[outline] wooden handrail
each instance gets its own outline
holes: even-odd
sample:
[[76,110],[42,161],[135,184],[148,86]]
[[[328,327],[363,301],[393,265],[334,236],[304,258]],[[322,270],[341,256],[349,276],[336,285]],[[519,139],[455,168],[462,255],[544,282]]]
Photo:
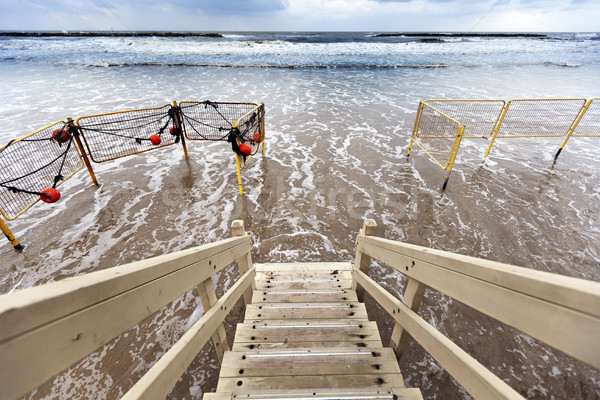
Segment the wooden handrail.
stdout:
[[[596,368],[600,368],[600,348],[597,344],[597,339],[600,335],[600,283],[476,258],[366,235],[361,232],[356,241],[357,259],[368,257],[384,263],[409,277],[409,286],[401,303],[411,311],[417,311],[425,287],[430,287],[478,310]],[[392,344],[399,346],[396,353],[400,356],[405,340],[401,338],[406,329],[418,342],[420,337],[395,318],[399,326],[392,335]],[[355,272],[368,273],[368,267],[355,265]],[[466,390],[470,381],[465,382],[453,375]],[[362,280],[357,278],[357,285],[362,287]],[[373,226],[374,221],[368,223]]]
[[415,340],[475,398],[490,399],[523,399],[517,392],[459,347],[419,316],[407,306],[384,289],[361,271],[355,268],[353,272],[353,278],[391,315],[393,319],[407,330]]
[[248,269],[249,256],[252,246],[250,237],[244,233],[242,222],[240,236],[141,261],[14,292],[0,296],[0,383],[3,397],[14,398],[21,396],[81,359],[197,285],[210,279],[212,275],[239,260]]
[[159,360],[125,395],[122,399],[164,399],[194,359],[211,337],[212,334],[224,320],[234,305],[255,280],[255,267],[252,267],[213,306],[207,311]]

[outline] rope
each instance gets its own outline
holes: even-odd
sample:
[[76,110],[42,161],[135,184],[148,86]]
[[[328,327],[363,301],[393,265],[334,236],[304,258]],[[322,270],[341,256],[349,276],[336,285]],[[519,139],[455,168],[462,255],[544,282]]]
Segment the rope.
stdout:
[[[69,151],[73,141],[73,137],[72,132],[70,127],[69,132],[69,141],[65,150],[55,158],[47,164],[37,169],[19,177],[0,183],[0,187],[3,187],[14,193],[23,193],[35,195],[42,195],[42,193],[18,188],[14,186],[8,184],[28,177],[33,175],[50,166],[60,159],[63,158],[57,174],[54,178],[54,183],[52,188],[56,188],[57,184],[65,178],[62,173],[68,152]],[[6,145],[3,150],[5,149],[15,141],[13,140]],[[43,141],[41,140],[28,140],[31,141]],[[60,147],[61,143],[57,142]]]

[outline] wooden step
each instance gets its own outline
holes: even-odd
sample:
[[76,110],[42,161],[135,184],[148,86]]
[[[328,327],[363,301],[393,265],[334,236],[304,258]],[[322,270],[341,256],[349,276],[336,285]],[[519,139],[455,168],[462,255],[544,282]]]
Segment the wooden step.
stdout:
[[256,290],[253,293],[252,303],[271,302],[279,303],[312,302],[340,302],[345,301],[354,302],[358,301],[357,299],[356,292],[349,289],[342,289],[338,288],[330,289],[299,289],[295,290],[291,289],[271,288],[270,289]]
[[264,391],[260,390],[254,391],[241,391],[214,393],[205,393],[202,399],[209,400],[239,400],[243,399],[250,400],[289,400],[293,399],[300,400],[330,400],[334,399],[339,400],[422,400],[420,389],[399,387],[399,388],[381,389],[377,390],[369,388],[333,389],[303,390],[288,390],[282,391],[278,390]]
[[229,351],[225,353],[219,377],[295,376],[300,375],[389,374],[400,372],[394,352],[391,348],[379,349],[375,350],[367,348],[356,349],[352,348],[327,348],[319,349],[310,348],[306,349],[264,350],[250,350],[238,352]]
[[307,263],[254,263],[257,272],[263,272],[276,271],[280,272],[285,271],[312,271],[316,270],[321,271],[327,270],[352,271],[352,263],[348,262],[311,262]]
[[350,289],[352,282],[351,271],[330,270],[296,271],[256,272],[256,288],[261,289]]
[[368,319],[366,309],[363,303],[355,302],[317,303],[277,303],[249,304],[246,308],[245,320],[251,320],[310,319]]
[[234,351],[254,350],[265,349],[280,349],[303,348],[311,348],[315,349],[328,348],[351,348],[358,349],[362,348],[377,349],[384,347],[378,337],[377,340],[363,340],[359,339],[348,341],[289,341],[270,343],[240,342],[234,342],[231,350]]
[[404,384],[402,374],[396,374],[354,375],[325,375],[303,376],[248,377],[228,377],[220,378],[217,387],[217,392],[230,392],[236,390],[282,390],[305,389],[310,388],[310,390],[332,388],[370,388],[375,389],[379,388],[402,387]]
[[342,320],[281,320],[259,321],[249,321],[237,325],[235,343],[253,343],[257,344],[270,343],[301,342],[326,342],[363,341],[380,340],[379,334],[376,323],[371,321],[351,320],[346,319]]

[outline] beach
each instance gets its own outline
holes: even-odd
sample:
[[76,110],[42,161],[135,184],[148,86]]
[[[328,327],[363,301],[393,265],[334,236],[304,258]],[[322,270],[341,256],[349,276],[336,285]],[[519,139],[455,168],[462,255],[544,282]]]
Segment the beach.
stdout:
[[[162,106],[177,101],[265,102],[267,158],[254,157],[243,171],[244,197],[238,194],[234,154],[227,142],[188,142],[189,160],[178,145],[92,166],[101,185],[95,189],[85,169],[61,185],[62,200],[53,204],[38,204],[8,225],[26,248],[17,254],[6,241],[0,245],[0,293],[5,293],[230,237],[230,222],[242,218],[253,241],[254,262],[353,261],[354,241],[365,217],[378,221],[377,236],[600,282],[600,139],[572,138],[554,165],[554,155],[565,138],[498,138],[488,158],[484,158],[489,139],[464,139],[446,191],[440,191],[445,173],[418,149],[406,157],[419,102],[428,99],[594,98],[600,96],[600,35],[542,33],[543,37],[447,37],[377,36],[377,32],[314,33],[222,32],[219,37],[94,36],[24,37],[0,36],[0,142],[4,144],[56,121],[100,113]],[[434,291],[428,289],[419,314],[527,398],[600,399],[600,372]],[[26,398],[114,398],[123,393],[203,314],[198,297],[190,292]],[[465,398],[466,393],[413,341],[400,364],[407,386],[420,387],[425,398]],[[210,391],[218,374],[211,349],[206,347],[171,394],[171,398],[200,398],[203,391]],[[400,298],[406,278],[375,262],[370,275]],[[237,277],[230,269],[218,278],[219,291],[231,286]],[[380,311],[372,310],[382,319],[379,323],[385,343],[393,325]]]

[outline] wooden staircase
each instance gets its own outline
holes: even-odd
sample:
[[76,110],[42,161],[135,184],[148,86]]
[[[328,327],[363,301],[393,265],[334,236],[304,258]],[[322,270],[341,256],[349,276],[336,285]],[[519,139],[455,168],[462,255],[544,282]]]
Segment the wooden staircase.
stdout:
[[352,287],[352,263],[294,263],[290,264],[256,264],[256,288],[253,293],[252,303],[247,305],[244,323],[238,324],[232,349],[224,354],[216,393],[205,393],[204,399],[422,399],[420,389],[406,389],[393,349],[383,347],[376,322],[369,321],[365,305],[357,300],[357,293]]

